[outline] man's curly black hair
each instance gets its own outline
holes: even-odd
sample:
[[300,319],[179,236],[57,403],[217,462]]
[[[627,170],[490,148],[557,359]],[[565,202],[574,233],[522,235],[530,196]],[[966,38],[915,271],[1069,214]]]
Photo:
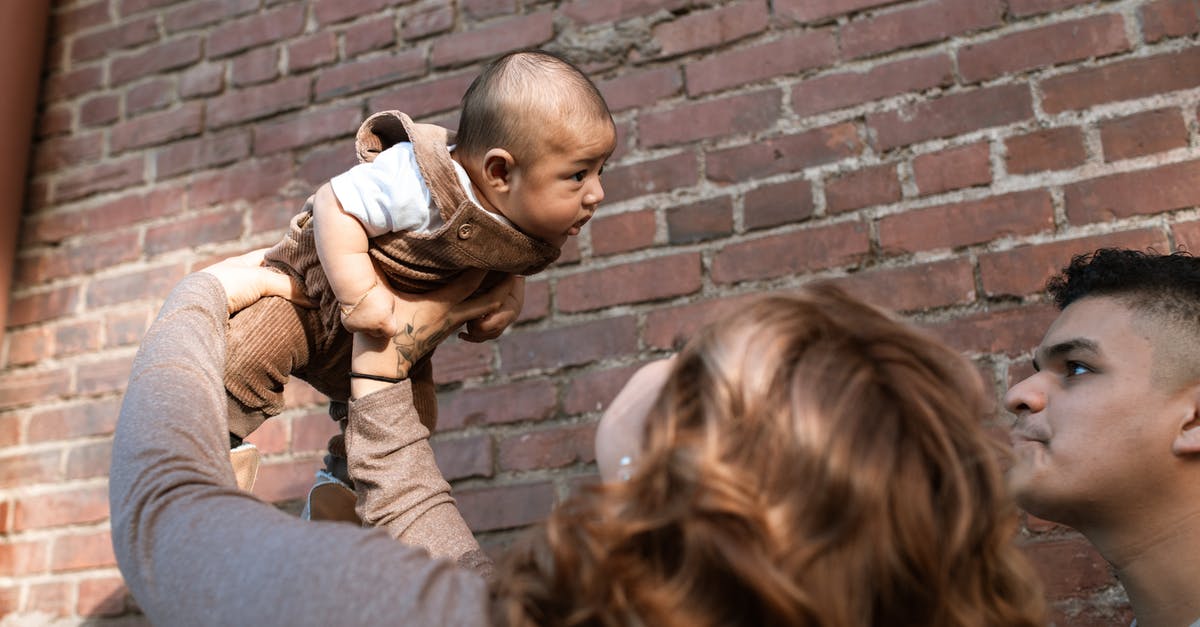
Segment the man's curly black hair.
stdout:
[[1200,259],[1185,252],[1166,254],[1114,248],[1103,248],[1090,253],[1075,256],[1067,267],[1047,282],[1047,289],[1060,311],[1079,299],[1090,296],[1106,296],[1122,299],[1136,309],[1169,315],[1195,321],[1200,314]]

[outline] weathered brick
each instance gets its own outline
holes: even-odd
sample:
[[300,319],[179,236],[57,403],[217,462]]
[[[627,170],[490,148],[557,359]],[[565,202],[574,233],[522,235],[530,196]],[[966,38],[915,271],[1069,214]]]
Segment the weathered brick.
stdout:
[[1018,355],[1027,353],[1039,343],[1044,332],[1058,315],[1057,310],[1048,305],[1038,305],[997,311],[993,310],[936,323],[929,329],[937,336],[957,350],[978,354]]
[[146,232],[144,245],[146,254],[151,256],[181,249],[200,247],[205,244],[233,241],[239,238],[243,231],[243,216],[239,213],[225,211],[184,218],[166,224],[149,228]]
[[714,182],[736,182],[799,170],[832,162],[862,153],[865,146],[854,123],[843,123],[796,134],[763,139],[747,145],[712,151],[707,155],[707,177]]
[[142,82],[126,92],[124,112],[126,118],[131,118],[143,112],[165,108],[175,100],[175,94],[174,81],[164,78],[158,78]]
[[682,152],[648,161],[606,169],[604,177],[604,188],[606,192],[606,202],[612,203],[618,202],[639,196],[666,192],[695,185],[699,181],[698,161],[695,152]]
[[677,67],[659,67],[620,75],[612,79],[598,82],[598,86],[612,112],[618,112],[633,108],[651,105],[679,94],[683,86],[683,79]]
[[559,9],[560,14],[576,22],[583,24],[594,24],[619,21],[653,14],[659,11],[673,11],[689,5],[689,0],[614,0],[607,2],[596,2],[592,0],[569,0],[562,3]]
[[159,180],[198,170],[229,164],[242,160],[250,155],[250,135],[248,130],[237,128],[220,134],[207,136],[191,140],[175,142],[157,150],[154,154],[156,173]]
[[115,311],[106,315],[105,348],[109,348],[134,345],[139,343],[150,322],[150,316],[147,311],[135,309],[131,311]]
[[1018,247],[1010,250],[986,254],[979,257],[980,272],[984,293],[989,296],[1004,295],[1025,295],[1037,293],[1044,289],[1045,281],[1062,269],[1073,256],[1103,247],[1117,247],[1143,250],[1152,247],[1164,251],[1170,249],[1165,235],[1160,229],[1138,229],[1070,240]]
[[96,351],[101,347],[101,325],[99,320],[81,320],[79,321],[59,323],[54,329],[54,357],[60,357]]
[[120,577],[101,577],[82,580],[78,583],[76,613],[81,616],[94,617],[113,616],[123,614],[126,608],[126,600],[129,595],[128,591]]
[[854,221],[759,238],[727,245],[712,258],[711,279],[719,284],[770,278],[856,263],[869,252],[869,226],[862,222]]
[[1147,42],[1153,43],[1166,38],[1191,35],[1200,32],[1200,14],[1197,13],[1195,0],[1159,0],[1147,4],[1139,8],[1143,35]]
[[160,144],[199,134],[203,127],[203,105],[199,103],[187,103],[175,109],[141,116],[119,123],[111,129],[110,146],[113,153],[119,153],[132,149]]
[[310,92],[310,79],[306,77],[296,77],[254,87],[229,92],[208,101],[206,122],[209,128],[218,128],[267,116],[302,107],[308,103]]
[[454,26],[455,15],[453,6],[446,4],[436,4],[422,7],[406,14],[402,19],[400,34],[402,38],[409,41],[448,31]]
[[56,536],[52,546],[50,561],[50,570],[54,572],[116,566],[116,562],[109,531],[103,531],[72,535]]
[[563,410],[568,415],[603,411],[628,381],[638,366],[626,366],[590,372],[573,377],[564,395]]
[[1190,183],[1200,174],[1200,161],[1190,161],[1112,175],[1071,184],[1064,187],[1064,203],[1068,220],[1074,224],[1097,222],[1138,215],[1166,212],[1200,204],[1200,189]]
[[252,491],[255,496],[269,503],[278,503],[284,501],[304,498],[312,486],[314,473],[320,466],[320,459],[308,459],[282,462],[262,463]]
[[83,364],[76,367],[76,392],[85,395],[95,395],[123,390],[128,380],[132,367],[132,356],[107,359],[102,361]]
[[804,221],[811,217],[814,211],[811,184],[805,180],[794,180],[781,183],[767,185],[747,191],[744,198],[743,221],[745,228],[749,230],[765,228]]
[[552,39],[554,35],[553,16],[549,10],[491,23],[483,28],[447,35],[433,42],[430,53],[430,62],[436,68],[460,65],[486,58],[509,50],[536,47]]
[[0,571],[10,576],[20,576],[46,572],[47,564],[48,546],[46,540],[36,540],[38,541],[0,543]]
[[554,505],[555,499],[554,485],[548,482],[539,482],[530,484],[512,484],[480,489],[459,491],[455,493],[459,508],[469,527],[476,533],[486,531],[524,526],[544,518]]
[[456,438],[434,438],[431,443],[438,466],[445,478],[450,481],[471,477],[492,477],[494,473],[494,457],[492,439],[489,435],[479,434]]
[[181,98],[192,98],[204,96],[211,96],[219,93],[225,86],[224,66],[218,64],[202,64],[188,68],[179,74],[179,89]]
[[975,288],[973,268],[969,259],[957,258],[925,264],[874,270],[869,272],[852,274],[845,278],[837,280],[837,284],[851,293],[876,305],[897,311],[913,311],[922,309],[967,304],[975,300]]
[[362,120],[361,107],[356,105],[343,105],[320,109],[308,108],[292,116],[256,126],[253,131],[253,145],[255,155],[264,155],[286,150],[291,150],[338,138],[351,138]]
[[107,519],[109,515],[107,488],[103,486],[74,489],[16,498],[13,511],[13,530],[19,531],[98,522]]
[[439,432],[453,431],[468,426],[545,420],[553,415],[557,406],[557,390],[552,382],[542,379],[535,379],[484,388],[466,388],[439,398]]
[[393,55],[373,57],[365,60],[340,65],[319,73],[315,82],[314,93],[317,100],[326,100],[392,84],[423,75],[426,69],[423,50],[415,49],[406,49]]
[[970,2],[962,2],[955,0],[935,0],[929,2],[897,8],[891,11],[882,11],[870,17],[849,22],[841,29],[840,40],[842,53],[845,58],[856,58],[943,40],[951,37],[1000,25],[1004,11],[1004,4],[998,0],[974,0]]
[[595,218],[589,224],[590,228],[593,254],[599,256],[615,254],[653,246],[656,232],[656,219],[653,211],[634,211]]
[[701,261],[699,253],[687,253],[664,257],[660,257],[569,275],[558,280],[556,290],[556,303],[560,311],[569,312],[589,311],[617,305],[638,303],[671,298],[693,293],[701,288]]
[[265,422],[245,439],[259,449],[261,455],[278,455],[289,451],[290,433],[290,419],[283,417],[276,417]]
[[72,590],[70,585],[63,581],[44,581],[28,585],[22,610],[29,613],[56,616],[62,616],[68,614],[71,610],[71,598]]
[[1124,18],[1118,14],[1103,14],[1021,31],[981,43],[966,46],[958,51],[959,71],[967,82],[985,81],[1000,76],[1096,57],[1102,57],[1129,50],[1130,43],[1125,33]]
[[461,0],[460,7],[466,17],[476,20],[484,19],[501,15],[510,14],[515,12],[517,8],[516,0]]
[[580,463],[588,463],[595,460],[593,443],[595,438],[595,424],[557,427],[519,434],[503,438],[498,442],[498,461],[501,469],[511,471],[524,471],[551,468],[558,468]]
[[[252,167],[241,165],[214,172],[208,175],[195,177],[192,184],[189,202],[193,207],[200,208],[214,204],[236,200],[254,200],[277,195],[284,184],[292,179],[293,174],[290,157],[257,160]],[[337,170],[345,170],[349,164]]]
[[462,97],[470,83],[475,78],[476,72],[466,72],[454,75],[442,76],[425,82],[408,84],[389,90],[385,93],[370,99],[369,110],[376,111],[394,109],[401,110],[416,118],[458,107]]
[[118,9],[121,16],[126,17],[142,12],[175,4],[180,2],[180,0],[119,0],[121,1],[110,3],[119,5]]
[[801,23],[818,22],[826,19],[892,3],[894,0],[775,0],[774,7],[777,14],[781,16]]
[[666,211],[668,240],[672,245],[691,243],[713,239],[731,234],[733,229],[732,200],[730,196],[722,196],[671,208]]
[[912,162],[914,176],[920,195],[930,195],[963,188],[990,184],[992,180],[989,142],[981,141],[915,157]]
[[1116,582],[1107,563],[1083,537],[1070,539],[1046,541],[1026,544],[1023,548],[1037,570],[1049,596],[1060,597],[1110,586]]
[[659,56],[672,56],[732,42],[764,30],[768,27],[769,15],[767,4],[762,0],[754,0],[736,3],[730,6],[694,12],[674,20],[658,24],[653,31],[654,41],[658,46]]
[[69,285],[20,296],[14,296],[10,302],[7,322],[8,326],[20,326],[50,320],[74,312],[78,307],[80,300],[80,291],[77,285]]
[[900,200],[902,192],[895,164],[884,164],[876,166],[869,166],[826,180],[825,191],[827,211],[831,213],[843,212],[866,207],[891,203]]
[[217,58],[261,45],[285,40],[300,34],[304,27],[306,7],[303,3],[291,5],[226,22],[212,30],[208,35],[206,49],[209,58]]
[[201,57],[201,38],[196,36],[189,36],[164,42],[137,53],[113,58],[110,63],[109,78],[112,85],[121,85],[138,78],[181,68],[196,63]]
[[297,74],[329,63],[337,59],[337,37],[332,31],[321,31],[290,42],[286,45],[287,70],[289,74]]
[[42,100],[52,102],[74,99],[82,95],[96,92],[102,88],[104,82],[103,67],[92,65],[59,73],[53,73],[44,79]]
[[103,0],[97,2],[87,3],[79,3],[67,9],[56,5],[54,13],[55,29],[60,36],[64,36],[76,33],[83,30],[106,25],[111,23],[112,19],[109,13],[110,2]]
[[1077,167],[1085,163],[1087,156],[1082,128],[1076,127],[1061,127],[1041,130],[1032,133],[1010,137],[1005,141],[1006,151],[1006,168],[1010,174],[1028,174],[1042,171],[1067,169]]
[[1190,47],[1181,51],[1150,57],[1121,60],[1099,67],[1087,68],[1043,80],[1040,85],[1043,94],[1042,107],[1049,114],[1070,110],[1081,110],[1105,103],[1142,98],[1200,86],[1200,48]]
[[1174,224],[1172,227],[1173,239],[1179,249],[1190,251],[1193,255],[1200,251],[1200,221],[1191,221]]
[[912,253],[943,248],[954,248],[987,242],[1000,237],[1016,235],[1028,235],[1053,228],[1053,209],[1049,193],[1043,190],[1031,190],[982,199],[917,209],[885,217],[879,221],[879,239],[881,248],[888,253]]
[[1100,134],[1106,162],[1139,157],[1185,147],[1189,144],[1188,130],[1180,110],[1172,108],[1144,112],[1117,119],[1104,122],[1100,125]]
[[32,412],[28,423],[27,442],[33,444],[84,437],[113,434],[120,407],[120,399],[92,399],[66,406]]
[[7,331],[8,348],[6,366],[28,366],[50,357],[54,350],[54,337],[47,326],[37,326]]
[[[314,188],[328,181],[333,177],[345,171],[358,162],[346,145],[335,145],[311,150],[300,159],[296,172],[297,176]],[[287,215],[295,214],[295,207],[287,210]]]
[[1027,84],[1014,84],[989,87],[950,95],[902,107],[898,110],[867,115],[867,123],[874,131],[877,149],[882,151],[935,138],[949,137],[997,126],[1003,126],[1033,117],[1031,92]]
[[181,263],[146,269],[141,269],[117,275],[96,279],[92,283],[88,290],[87,303],[89,309],[100,308],[137,300],[150,299],[160,299],[167,294],[174,285],[185,273],[185,268]]
[[279,67],[280,49],[273,46],[253,49],[232,59],[231,64],[231,84],[238,87],[266,82],[278,78],[280,71]]
[[468,378],[486,375],[492,372],[493,348],[492,343],[474,343],[462,341],[451,340],[438,347],[434,361],[434,379],[436,383],[442,384],[460,381]]
[[518,324],[523,322],[541,319],[550,314],[550,284],[548,280],[539,280],[537,281],[527,281],[525,291],[525,303],[517,320]]
[[935,87],[950,85],[954,82],[953,66],[950,57],[944,54],[935,54],[929,56],[907,59],[873,67],[864,71],[856,71],[833,73],[801,81],[793,87],[791,97],[793,110],[799,115],[809,115],[874,101],[905,93],[917,93]]
[[347,2],[343,0],[317,0],[313,3],[314,7],[314,14],[319,24],[326,25],[347,20],[365,15],[374,14],[393,4],[398,4],[397,0],[357,0],[353,2]]
[[195,0],[184,3],[176,9],[164,11],[162,21],[167,32],[172,33],[197,29],[227,21],[232,18],[258,10],[261,4],[259,0]]
[[84,127],[96,127],[108,125],[118,119],[120,115],[120,97],[114,94],[104,94],[85,99],[79,106],[79,124]]
[[525,331],[507,334],[500,339],[501,362],[506,372],[514,373],[534,368],[563,368],[633,353],[637,343],[636,323],[632,317],[622,316],[537,331]]
[[680,106],[667,111],[648,113],[639,116],[640,140],[643,146],[658,147],[690,142],[696,140],[759,132],[769,128],[777,122],[781,107],[781,95],[779,90],[773,89]]
[[754,295],[733,296],[655,310],[647,314],[643,332],[644,342],[651,347],[661,349],[677,349],[701,328],[705,325],[737,311],[739,307],[753,299]]
[[391,15],[384,15],[377,18],[359,22],[347,28],[343,34],[343,50],[345,55],[350,58],[358,56],[366,52],[391,47],[396,41],[396,29],[395,18]]
[[340,432],[338,424],[331,419],[325,407],[320,407],[318,410],[294,417],[291,421],[291,431],[290,450],[294,452],[317,452],[323,455],[327,449],[329,439]]
[[55,180],[53,184],[53,197],[60,202],[75,200],[97,193],[122,189],[143,183],[145,179],[145,158],[140,155],[133,155],[120,159],[107,161],[77,169]]
[[[62,468],[63,450],[56,448],[29,453],[14,453],[0,458],[0,486],[7,488],[52,483],[61,481],[63,477]],[[6,377],[0,384],[0,390],[4,390],[10,377]],[[7,404],[9,395],[0,396],[0,404]],[[12,572],[5,570],[0,570],[0,572]]]
[[158,40],[157,20],[152,16],[124,21],[112,27],[93,31],[75,38],[71,42],[70,46],[72,63],[80,63],[99,58],[115,50],[132,48]]
[[1009,10],[1014,16],[1021,17],[1047,13],[1086,3],[1091,0],[1009,0]]
[[837,59],[837,44],[832,28],[813,31],[805,31],[763,44],[721,53],[684,66],[688,93],[694,96],[742,85],[799,73],[812,69],[829,65]]
[[81,132],[70,135],[50,138],[37,143],[34,150],[33,166],[38,172],[47,173],[100,160],[103,152],[103,136],[98,132]]

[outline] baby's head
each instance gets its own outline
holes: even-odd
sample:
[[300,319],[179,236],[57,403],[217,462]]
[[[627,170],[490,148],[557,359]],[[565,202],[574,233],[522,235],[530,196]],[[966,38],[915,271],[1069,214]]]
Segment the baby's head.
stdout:
[[491,63],[472,83],[463,98],[455,153],[488,203],[527,234],[559,247],[590,218],[604,195],[599,178],[605,162],[615,148],[615,127],[604,99],[593,83],[574,64],[542,50],[510,53]]

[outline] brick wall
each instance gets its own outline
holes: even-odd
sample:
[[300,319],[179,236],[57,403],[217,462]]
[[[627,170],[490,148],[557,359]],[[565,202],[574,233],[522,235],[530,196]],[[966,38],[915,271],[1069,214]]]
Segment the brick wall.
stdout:
[[[903,311],[973,357],[999,392],[1030,370],[1028,354],[1055,313],[1037,292],[1046,277],[1072,254],[1102,245],[1169,248],[1200,244],[1200,123],[1199,1],[1187,0],[63,0],[55,2],[29,203],[20,238],[9,325],[0,359],[0,611],[23,619],[105,617],[132,612],[110,550],[106,490],[109,444],[121,393],[140,337],[174,281],[214,259],[273,243],[303,198],[320,182],[353,163],[351,137],[359,121],[374,109],[401,108],[424,120],[453,124],[458,97],[483,61],[513,47],[542,46],[570,52],[593,73],[615,113],[621,144],[605,175],[608,197],[601,212],[553,268],[529,282],[524,320],[501,339],[484,345],[448,342],[436,355],[444,418],[433,445],[469,522],[495,548],[595,474],[590,442],[598,412],[637,363],[664,354],[706,318],[748,296],[830,277],[878,303]],[[1101,559],[1070,530],[1029,518],[1020,537],[1043,573],[1059,625],[1125,625],[1129,619],[1122,595]],[[331,428],[317,394],[297,383],[289,389],[289,410],[254,436],[268,455],[256,492],[288,508],[305,491]]]

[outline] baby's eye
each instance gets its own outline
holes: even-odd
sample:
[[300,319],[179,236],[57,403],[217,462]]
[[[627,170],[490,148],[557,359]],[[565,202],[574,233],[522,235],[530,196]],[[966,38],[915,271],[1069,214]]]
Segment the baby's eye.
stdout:
[[1073,361],[1068,361],[1065,365],[1065,373],[1068,378],[1092,372],[1091,368],[1081,362]]
[[586,170],[582,170],[572,175],[572,178],[577,182],[582,182],[586,178],[587,172]]
[[601,165],[597,173],[598,176],[602,175],[604,171],[604,167],[606,166]]

